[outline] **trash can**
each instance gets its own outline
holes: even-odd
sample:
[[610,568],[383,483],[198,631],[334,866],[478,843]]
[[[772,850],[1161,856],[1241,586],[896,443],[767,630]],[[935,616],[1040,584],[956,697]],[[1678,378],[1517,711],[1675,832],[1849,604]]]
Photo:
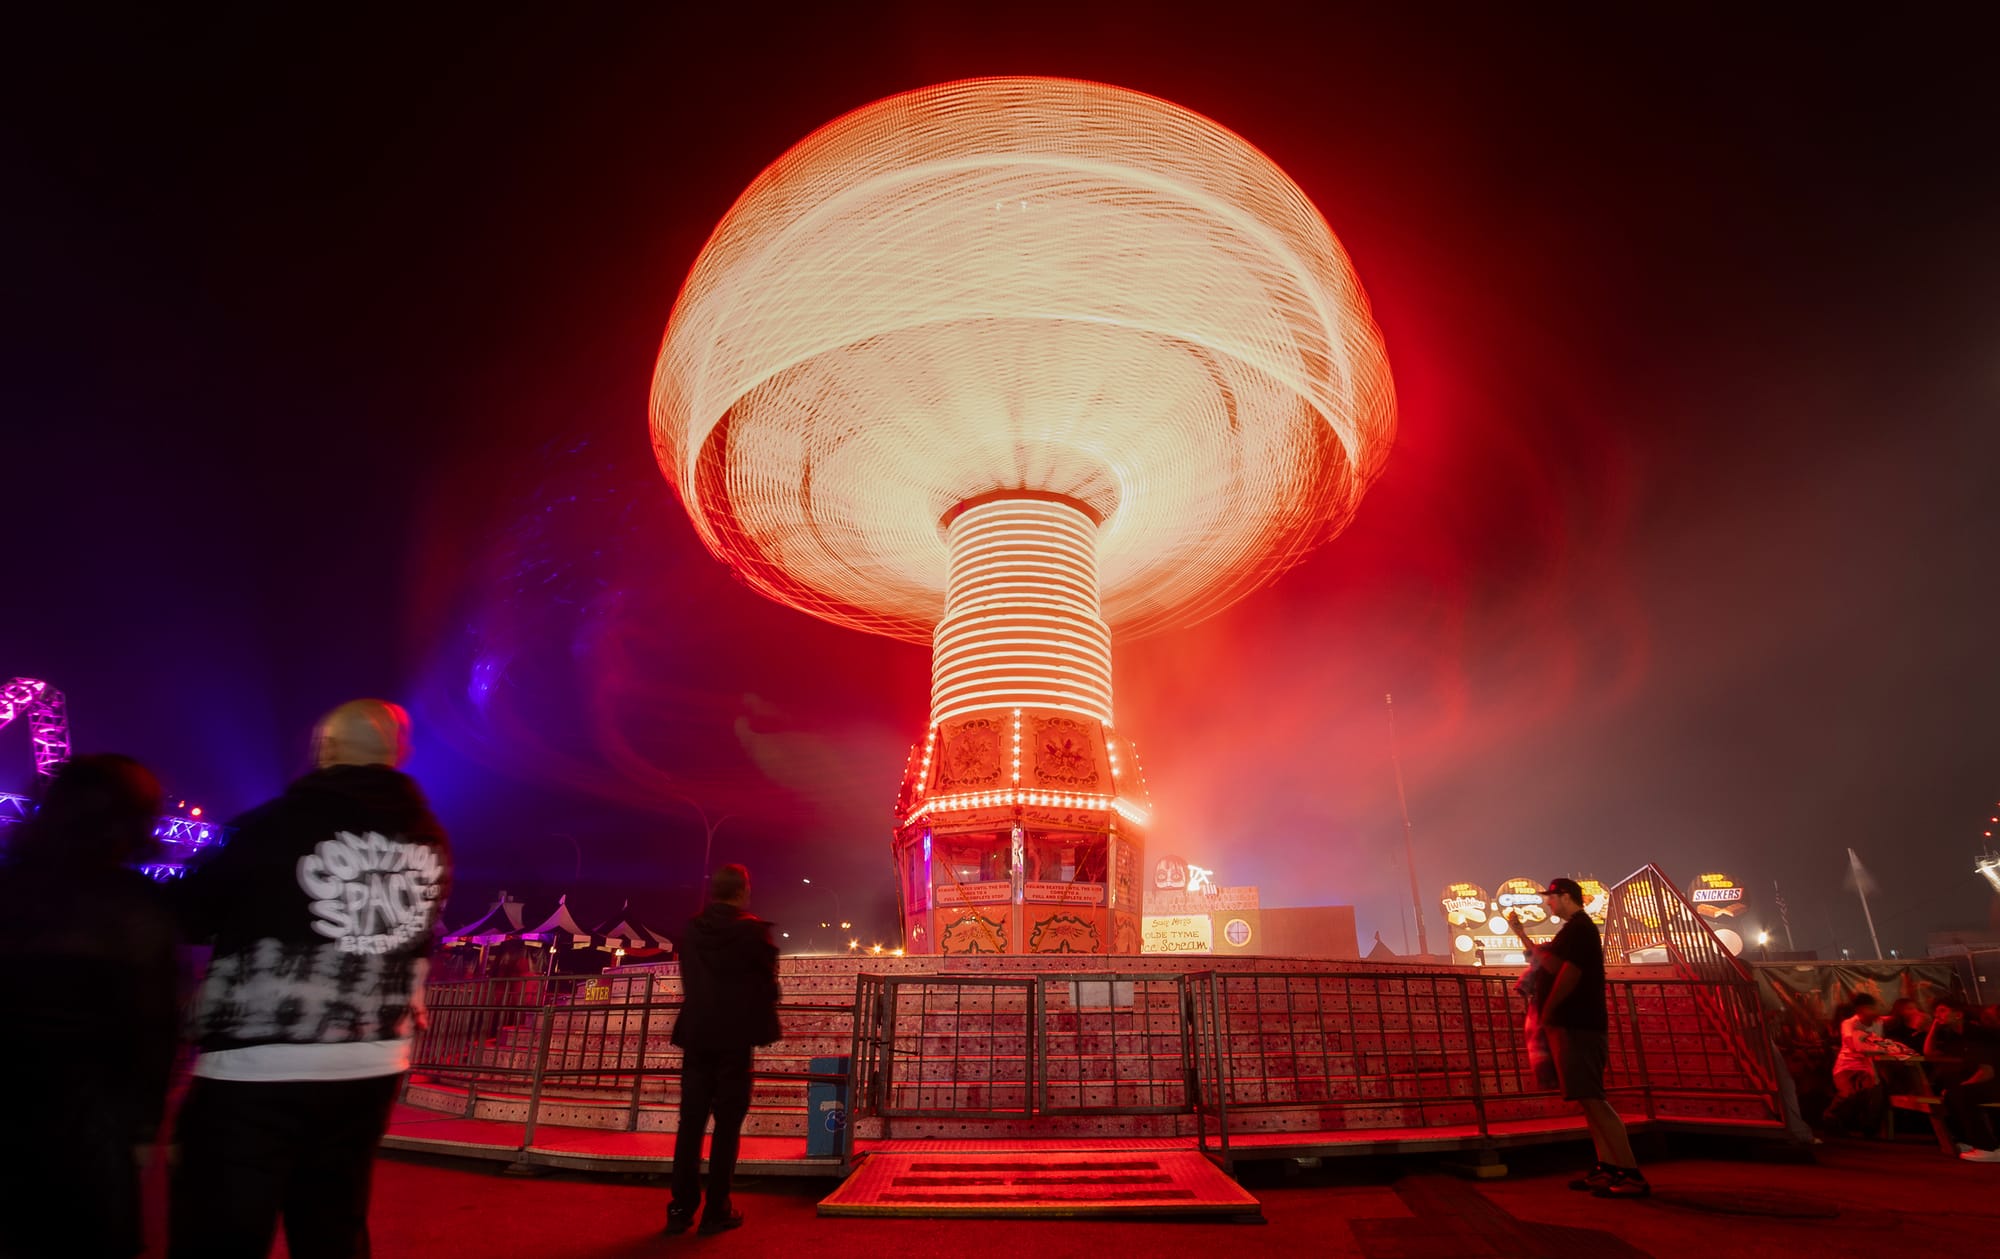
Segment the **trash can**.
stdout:
[[807,1107],[806,1154],[809,1158],[839,1156],[847,1117],[847,1079],[850,1067],[849,1056],[810,1058],[808,1070],[812,1075],[840,1075],[840,1081],[813,1081],[808,1083],[806,1095]]

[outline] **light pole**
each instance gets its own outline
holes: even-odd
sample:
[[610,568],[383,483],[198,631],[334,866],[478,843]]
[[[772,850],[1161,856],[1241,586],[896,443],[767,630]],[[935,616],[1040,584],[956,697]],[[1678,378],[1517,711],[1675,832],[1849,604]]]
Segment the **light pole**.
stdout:
[[1770,932],[1766,930],[1759,930],[1757,940],[1760,947],[1764,961],[1769,962],[1769,948]]
[[1423,906],[1414,861],[1413,830],[1410,820],[1399,756],[1397,750],[1392,694],[1385,694],[1385,705],[1388,711],[1389,745],[1404,825],[1405,854],[1409,877],[1412,906],[1416,921],[1419,952],[1428,958],[1429,953]]
[[704,853],[700,879],[699,903],[705,907],[708,891],[713,841],[714,834],[722,823],[732,818],[733,814],[722,814],[711,821],[705,809],[697,802],[687,796],[675,795],[671,797],[693,808],[701,818],[705,829]]

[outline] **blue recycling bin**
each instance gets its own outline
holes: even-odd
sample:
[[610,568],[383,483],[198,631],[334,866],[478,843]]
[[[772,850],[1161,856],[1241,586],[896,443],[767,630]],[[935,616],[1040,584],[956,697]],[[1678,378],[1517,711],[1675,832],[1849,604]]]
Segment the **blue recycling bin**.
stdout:
[[812,1081],[807,1084],[807,1110],[806,1157],[837,1157],[842,1153],[841,1145],[847,1121],[847,1081],[850,1059],[843,1056],[810,1058],[808,1070],[813,1075],[840,1075],[841,1081]]

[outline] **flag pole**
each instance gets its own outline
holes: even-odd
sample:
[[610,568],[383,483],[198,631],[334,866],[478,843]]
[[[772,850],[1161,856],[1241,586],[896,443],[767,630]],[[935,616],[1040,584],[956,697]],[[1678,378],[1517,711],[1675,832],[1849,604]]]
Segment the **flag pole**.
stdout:
[[1867,875],[1854,849],[1849,846],[1848,851],[1857,890],[1868,926],[1876,958],[1880,959],[1883,955],[1870,910],[1866,893]]
[[1405,831],[1406,864],[1408,868],[1413,912],[1415,916],[1419,954],[1428,957],[1429,953],[1424,914],[1414,860],[1413,831],[1410,820],[1404,783],[1396,741],[1392,694],[1385,694],[1388,717],[1390,749]]
[[1789,920],[1788,907],[1778,882],[1774,879],[1773,883],[1774,887],[1775,901],[1786,934],[1787,950],[1791,952],[1797,952]]

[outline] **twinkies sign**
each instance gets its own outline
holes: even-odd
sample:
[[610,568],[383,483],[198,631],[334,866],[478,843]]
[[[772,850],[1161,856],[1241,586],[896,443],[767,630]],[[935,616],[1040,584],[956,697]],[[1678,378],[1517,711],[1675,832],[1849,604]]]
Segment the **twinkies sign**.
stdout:
[[312,899],[313,930],[339,942],[341,953],[387,954],[428,933],[435,921],[440,873],[440,852],[434,845],[389,838],[374,832],[359,834],[340,832],[297,861],[297,884]]

